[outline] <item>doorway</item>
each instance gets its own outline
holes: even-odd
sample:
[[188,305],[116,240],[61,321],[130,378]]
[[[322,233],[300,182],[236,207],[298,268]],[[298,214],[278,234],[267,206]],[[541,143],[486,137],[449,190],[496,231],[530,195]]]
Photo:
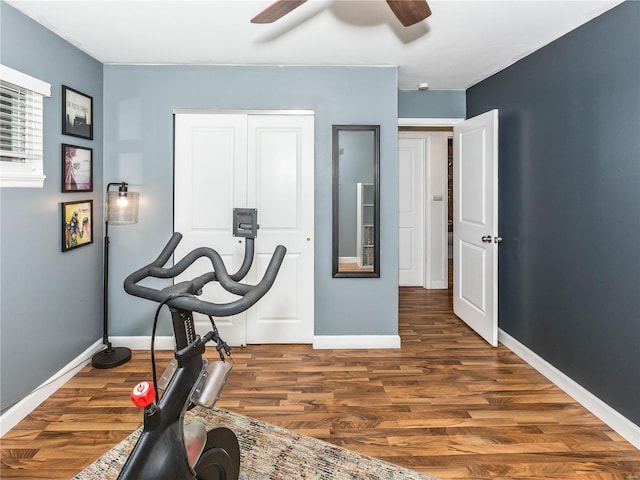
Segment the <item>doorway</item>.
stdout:
[[[497,301],[498,297],[497,246],[502,240],[498,232],[498,110],[494,109],[470,119],[447,122],[448,127],[453,126],[453,203],[455,207],[453,218],[453,312],[493,346],[497,346],[498,320]],[[438,193],[429,194],[427,190],[424,204],[428,212],[432,202],[444,200]],[[424,263],[428,265],[431,256],[437,250],[429,249],[428,242],[424,242],[427,258]],[[425,221],[423,231],[428,232],[429,227],[438,229],[441,224],[433,221],[429,224]],[[424,176],[427,189],[433,180],[427,172]],[[411,119],[399,122],[400,127],[411,126]],[[431,120],[427,120],[423,126],[431,126]],[[445,224],[444,230],[447,234],[450,228]],[[425,288],[434,288],[428,286],[425,281]],[[447,181],[447,193],[450,188]],[[447,272],[449,263],[447,254]]]
[[449,176],[453,133],[452,127],[399,127],[399,234],[399,286],[421,286],[428,289],[449,289],[449,261],[452,238],[451,204],[452,186]]

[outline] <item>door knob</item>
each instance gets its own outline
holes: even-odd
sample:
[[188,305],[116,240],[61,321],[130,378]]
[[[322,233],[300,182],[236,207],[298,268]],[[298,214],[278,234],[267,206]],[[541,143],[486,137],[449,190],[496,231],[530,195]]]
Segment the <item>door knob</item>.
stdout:
[[484,235],[486,236],[482,236],[481,239],[483,243],[490,243],[494,240],[493,239],[491,235]]
[[502,237],[497,236],[495,237],[494,238],[494,242],[498,244],[499,243],[501,243],[503,239],[502,238]]

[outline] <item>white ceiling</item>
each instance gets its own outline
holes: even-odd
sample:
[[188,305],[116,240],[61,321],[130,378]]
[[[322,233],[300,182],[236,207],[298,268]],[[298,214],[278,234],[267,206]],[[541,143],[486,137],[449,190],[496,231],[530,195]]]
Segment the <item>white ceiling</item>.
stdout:
[[399,65],[399,89],[416,89],[419,83],[427,82],[431,89],[464,89],[491,75],[618,4],[622,0],[470,0],[428,0],[433,16],[411,27],[403,27],[383,0],[310,0],[274,24],[259,25],[250,23],[252,17],[270,4],[271,0],[128,0],[5,0],[10,4],[101,62],[108,64],[228,64],[311,65]]

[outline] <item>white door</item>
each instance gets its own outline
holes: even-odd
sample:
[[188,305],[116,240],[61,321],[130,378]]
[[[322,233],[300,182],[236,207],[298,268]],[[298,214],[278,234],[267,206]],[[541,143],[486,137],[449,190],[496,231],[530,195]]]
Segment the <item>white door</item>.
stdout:
[[257,208],[259,226],[254,265],[255,283],[261,278],[277,245],[286,245],[287,253],[273,287],[247,314],[247,343],[313,343],[314,285],[313,237],[314,227],[314,116],[267,115],[253,116],[249,116],[248,166],[248,207]]
[[[241,265],[244,254],[244,239],[232,236],[232,212],[234,207],[257,208],[259,226],[253,267],[243,282],[254,284],[261,278],[277,244],[284,244],[288,250],[277,278],[271,290],[251,309],[235,316],[215,319],[222,336],[230,345],[243,345],[249,343],[311,343],[313,335],[313,130],[313,115],[204,114],[178,114],[175,118],[175,177],[174,220],[175,230],[183,233],[183,239],[176,251],[176,260],[196,247],[209,246],[220,253],[229,272],[234,273]],[[206,286],[202,298],[217,303],[225,303],[237,298],[214,283]],[[209,261],[199,260],[175,282],[210,270]],[[208,317],[195,314],[196,326],[199,335],[210,330]]]
[[424,236],[424,164],[426,145],[428,137],[417,138],[410,134],[400,132],[399,137],[398,167],[399,171],[399,199],[399,286],[424,286],[424,258],[423,254]]
[[493,110],[454,126],[454,163],[453,167],[454,185],[454,276],[453,301],[454,313],[493,346],[497,346],[498,326],[497,298],[498,292],[497,261],[497,250],[500,239],[497,232],[498,224],[498,110]]

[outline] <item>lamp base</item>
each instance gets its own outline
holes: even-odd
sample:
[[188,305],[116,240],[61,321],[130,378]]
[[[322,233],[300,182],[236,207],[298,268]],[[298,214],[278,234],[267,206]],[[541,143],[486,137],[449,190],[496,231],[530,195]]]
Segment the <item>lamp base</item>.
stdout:
[[105,369],[116,367],[125,363],[131,359],[132,353],[130,349],[125,347],[113,347],[111,348],[107,348],[95,354],[92,358],[92,365],[94,368]]

